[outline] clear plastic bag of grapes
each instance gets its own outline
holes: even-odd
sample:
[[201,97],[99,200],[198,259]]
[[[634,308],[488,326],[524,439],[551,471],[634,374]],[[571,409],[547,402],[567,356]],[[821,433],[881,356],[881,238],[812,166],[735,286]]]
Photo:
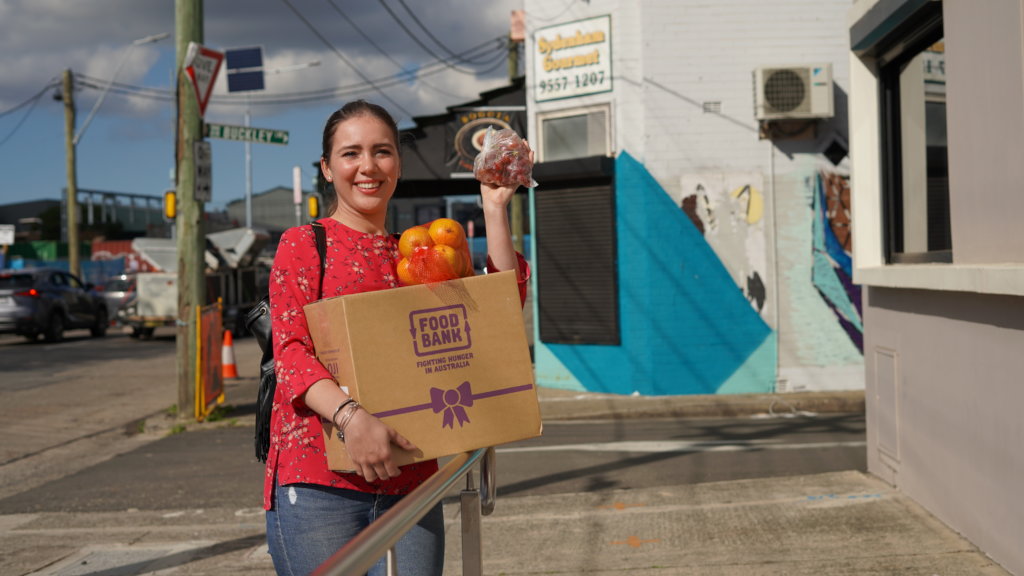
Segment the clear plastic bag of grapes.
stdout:
[[526,187],[536,187],[537,183],[532,176],[533,165],[529,148],[516,132],[510,129],[496,130],[490,127],[485,135],[483,146],[474,161],[474,176],[478,181],[505,186],[520,185]]

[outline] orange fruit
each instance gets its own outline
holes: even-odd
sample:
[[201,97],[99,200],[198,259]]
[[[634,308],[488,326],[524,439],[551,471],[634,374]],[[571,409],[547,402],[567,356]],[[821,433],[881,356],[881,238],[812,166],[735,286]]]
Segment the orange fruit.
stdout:
[[420,283],[413,275],[410,269],[410,260],[407,258],[402,258],[399,262],[396,269],[399,280],[401,284],[406,286],[418,284]]
[[450,268],[451,277],[461,277],[464,268],[463,259],[461,253],[450,245],[444,244],[436,244],[430,249],[441,256],[441,260]]
[[409,258],[417,248],[428,248],[434,244],[428,228],[423,226],[413,226],[404,231],[400,237],[398,247],[402,256]]
[[475,275],[475,272],[471,258],[468,252],[464,252],[460,251],[463,267],[460,276],[464,278],[469,277]]
[[465,232],[461,224],[452,219],[446,218],[439,218],[431,223],[428,230],[430,236],[435,244],[440,244],[450,246],[454,248],[459,248],[465,243],[466,237]]

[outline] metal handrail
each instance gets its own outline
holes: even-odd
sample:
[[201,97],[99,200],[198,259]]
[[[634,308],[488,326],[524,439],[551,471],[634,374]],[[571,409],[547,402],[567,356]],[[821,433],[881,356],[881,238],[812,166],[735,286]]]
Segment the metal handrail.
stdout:
[[[491,514],[495,506],[496,490],[494,469],[495,455],[493,448],[482,448],[475,451],[459,454],[412,492],[405,496],[389,510],[336,552],[314,572],[312,576],[352,576],[365,574],[381,558],[387,556],[388,574],[394,574],[393,547],[408,531],[439,502],[459,479],[467,475],[467,489],[472,492],[472,468],[478,461],[481,466],[481,486],[484,492],[480,499],[480,510],[475,516]],[[464,508],[463,517],[468,513]]]

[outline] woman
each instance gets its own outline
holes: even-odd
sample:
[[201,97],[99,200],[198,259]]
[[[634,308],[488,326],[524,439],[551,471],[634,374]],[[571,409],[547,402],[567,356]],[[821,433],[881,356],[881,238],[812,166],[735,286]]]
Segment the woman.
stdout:
[[[269,547],[278,574],[297,575],[312,572],[343,545],[437,470],[436,460],[399,467],[391,459],[391,445],[414,451],[415,446],[386,424],[357,406],[354,410],[345,389],[316,358],[302,307],[317,298],[320,267],[311,226],[302,226],[284,232],[276,254],[270,284],[277,386],[271,422],[271,439],[263,494]],[[396,240],[385,227],[387,208],[401,174],[397,125],[385,108],[359,100],[347,104],[330,116],[324,129],[321,171],[335,193],[324,201],[330,217],[322,219],[327,238],[326,268],[323,272],[323,297],[398,287],[395,265],[399,257]],[[513,248],[506,208],[516,189],[480,183],[487,234],[489,270],[516,270],[522,288],[527,280],[526,264]],[[444,560],[444,522],[440,503],[396,545],[397,570],[404,576],[441,574]],[[327,470],[321,419],[332,420],[343,432],[347,453],[357,469],[353,474]],[[382,560],[370,574],[384,571]]]

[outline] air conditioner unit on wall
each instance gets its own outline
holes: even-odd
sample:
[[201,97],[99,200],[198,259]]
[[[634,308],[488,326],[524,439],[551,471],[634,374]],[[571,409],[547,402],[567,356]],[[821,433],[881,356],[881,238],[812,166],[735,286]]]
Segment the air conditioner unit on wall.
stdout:
[[755,112],[756,119],[765,121],[774,120],[828,118],[833,116],[833,94],[832,67],[830,63],[793,66],[759,67],[754,72]]

